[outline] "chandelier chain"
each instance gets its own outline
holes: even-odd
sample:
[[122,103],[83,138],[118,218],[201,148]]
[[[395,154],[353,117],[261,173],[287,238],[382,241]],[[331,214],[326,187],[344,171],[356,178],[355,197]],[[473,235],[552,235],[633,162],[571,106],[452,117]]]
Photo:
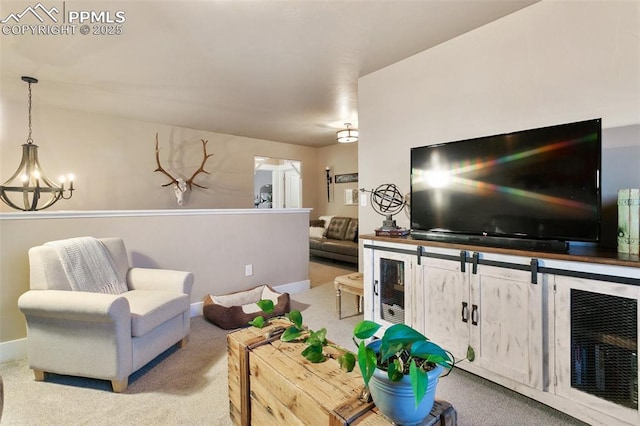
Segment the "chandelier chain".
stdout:
[[33,143],[32,134],[32,118],[31,113],[32,107],[31,82],[29,82],[28,85],[28,126],[29,130],[28,134],[27,143],[31,144]]

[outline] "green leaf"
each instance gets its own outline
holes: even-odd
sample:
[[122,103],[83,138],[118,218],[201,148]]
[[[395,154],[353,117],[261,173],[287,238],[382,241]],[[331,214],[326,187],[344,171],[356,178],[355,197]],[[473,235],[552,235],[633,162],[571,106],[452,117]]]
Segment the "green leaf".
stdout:
[[416,408],[422,400],[426,392],[428,385],[428,377],[426,372],[419,368],[417,366],[414,360],[412,360],[410,366],[410,379],[415,398],[415,402]]
[[376,367],[376,355],[374,351],[366,346],[363,340],[359,345],[358,354],[358,362],[365,386],[368,386],[369,381],[372,376],[374,371]]
[[380,348],[379,352],[382,363],[405,348],[404,345],[399,342],[395,343],[387,341],[388,340],[383,339]]
[[301,313],[297,310],[291,310],[287,316],[290,321],[299,329],[303,329],[303,322]]
[[467,351],[467,359],[471,362],[473,362],[475,359],[475,352],[473,348],[469,345]]
[[410,352],[411,356],[427,360],[427,361],[447,367],[451,366],[452,361],[448,353],[438,345],[429,341],[424,341],[422,342],[415,342],[411,347]]
[[317,344],[322,346],[326,344],[326,337],[327,329],[323,328],[317,331],[310,331],[309,337],[304,341],[309,345],[313,345]]
[[255,327],[259,328],[263,328],[265,323],[265,321],[263,317],[261,316],[257,316],[251,321],[249,321],[249,324]]
[[417,331],[410,327],[404,324],[395,324],[386,330],[384,334],[383,339],[394,345],[398,343],[407,346],[415,342],[424,341],[429,341],[426,337]]
[[274,308],[274,304],[272,300],[264,299],[257,302],[258,307],[265,313],[269,313],[273,312]]
[[337,360],[342,370],[349,372],[353,371],[354,367],[355,367],[356,359],[354,354],[350,352],[345,352],[347,353],[342,354]]
[[322,345],[313,344],[315,345],[310,345],[305,348],[301,353],[303,357],[313,363],[318,363],[326,361],[326,357],[323,353],[323,349]]
[[296,326],[290,326],[290,327],[286,329],[284,333],[282,335],[280,340],[286,342],[292,341],[300,337],[301,333],[301,329],[300,331]]
[[402,373],[403,368],[398,359],[395,359],[394,362],[390,363],[387,370],[387,373],[389,380],[396,382],[401,380],[403,376],[403,371]]
[[373,336],[379,329],[382,326],[372,321],[364,320],[356,325],[353,332],[354,336],[362,340],[367,339]]

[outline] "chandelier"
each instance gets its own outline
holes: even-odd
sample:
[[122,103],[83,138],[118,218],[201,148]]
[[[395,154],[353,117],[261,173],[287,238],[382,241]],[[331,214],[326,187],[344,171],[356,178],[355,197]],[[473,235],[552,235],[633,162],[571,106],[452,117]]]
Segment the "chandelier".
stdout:
[[337,141],[341,143],[350,143],[358,141],[358,129],[351,129],[351,123],[345,123],[346,129],[339,130],[336,134]]
[[[36,78],[23,76],[22,80],[28,83],[28,124],[29,128],[27,142],[22,145],[22,160],[15,173],[5,182],[0,187],[0,199],[9,206],[15,209],[23,211],[36,211],[45,209],[51,206],[59,200],[71,198],[74,190],[73,183],[73,175],[60,178],[60,185],[56,184],[46,177],[38,160],[38,146],[34,144],[32,139],[31,98],[31,85],[38,82]],[[65,180],[69,180],[69,187],[65,189]]]

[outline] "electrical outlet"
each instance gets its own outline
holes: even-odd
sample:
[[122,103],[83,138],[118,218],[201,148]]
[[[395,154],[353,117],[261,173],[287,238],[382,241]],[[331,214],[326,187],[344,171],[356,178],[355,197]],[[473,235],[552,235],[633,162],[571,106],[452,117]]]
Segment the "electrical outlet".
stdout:
[[361,194],[360,197],[360,206],[365,207],[366,207],[367,203],[367,198],[366,194]]
[[253,274],[253,268],[251,264],[247,265],[245,265],[245,276],[252,276]]

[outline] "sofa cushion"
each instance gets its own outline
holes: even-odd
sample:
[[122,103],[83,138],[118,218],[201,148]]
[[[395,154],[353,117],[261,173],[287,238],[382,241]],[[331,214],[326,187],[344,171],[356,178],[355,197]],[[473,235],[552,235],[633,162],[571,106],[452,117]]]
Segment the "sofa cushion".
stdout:
[[322,250],[322,245],[323,241],[326,241],[326,239],[321,239],[311,238],[310,237],[309,242],[310,249],[318,250]]
[[352,218],[346,217],[339,217],[335,216],[337,217],[332,218],[326,233],[326,237],[329,239],[344,240],[347,228]]
[[122,294],[129,302],[132,322],[131,326],[132,330],[132,336],[137,337],[144,335],[166,321],[184,313],[189,312],[190,306],[189,297],[185,294],[166,291],[133,290]]
[[357,243],[358,237],[358,219],[356,218],[351,218],[346,230],[344,239],[350,241],[356,241]]
[[358,245],[351,241],[329,240],[325,240],[322,244],[322,251],[354,256],[358,256]]

